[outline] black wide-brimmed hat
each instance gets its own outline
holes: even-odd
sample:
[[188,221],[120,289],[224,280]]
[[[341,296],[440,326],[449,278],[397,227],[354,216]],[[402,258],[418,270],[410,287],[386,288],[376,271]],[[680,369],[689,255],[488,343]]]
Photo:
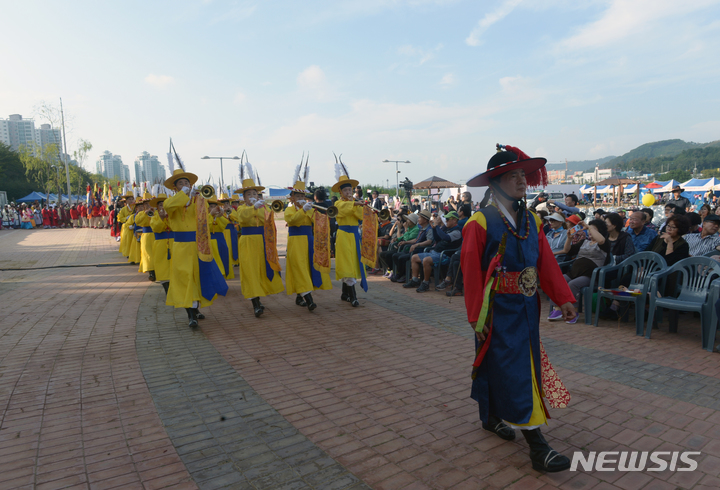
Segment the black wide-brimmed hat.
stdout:
[[466,185],[470,187],[490,186],[490,180],[503,174],[518,169],[524,169],[528,186],[533,187],[544,186],[548,185],[548,179],[545,167],[547,160],[541,157],[532,158],[517,148],[507,145],[502,145],[496,144],[497,153],[489,160],[486,171],[477,175],[469,180]]

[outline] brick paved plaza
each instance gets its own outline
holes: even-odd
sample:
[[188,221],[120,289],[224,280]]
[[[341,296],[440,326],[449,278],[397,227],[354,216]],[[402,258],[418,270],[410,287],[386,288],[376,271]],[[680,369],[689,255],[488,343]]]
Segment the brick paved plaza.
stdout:
[[[185,312],[165,306],[163,289],[124,261],[106,230],[0,230],[0,269],[54,268],[0,272],[0,489],[120,488],[395,489],[451,488],[456,489],[633,489],[720,488],[720,354],[701,350],[699,319],[682,315],[678,334],[670,334],[666,321],[649,341],[636,336],[634,323],[601,322],[599,327],[541,322],[541,334],[551,360],[573,396],[569,409],[550,411],[553,418],[545,431],[551,446],[569,456],[574,450],[701,451],[696,472],[569,472],[546,476],[531,469],[527,445],[521,436],[511,443],[481,429],[475,404],[469,397],[473,345],[462,298],[450,299],[438,291],[420,294],[371,275],[369,293],[361,293],[359,309],[339,302],[339,290],[315,294],[319,309],[310,314],[285,293],[264,299],[266,314],[256,320],[237,279],[229,282],[230,292],[206,311],[199,330],[188,329]],[[99,263],[118,264],[105,267],[66,267]]]

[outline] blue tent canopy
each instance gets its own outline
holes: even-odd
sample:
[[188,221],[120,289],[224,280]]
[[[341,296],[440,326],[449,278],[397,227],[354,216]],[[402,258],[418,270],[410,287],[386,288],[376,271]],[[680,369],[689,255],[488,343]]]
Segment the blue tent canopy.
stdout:
[[21,203],[24,202],[28,202],[41,201],[46,200],[46,196],[37,192],[33,191],[33,192],[26,196],[20,199],[18,199],[15,201]]
[[279,189],[273,188],[268,188],[267,190],[269,194],[270,197],[282,197],[287,196],[291,193],[289,189],[277,188]]

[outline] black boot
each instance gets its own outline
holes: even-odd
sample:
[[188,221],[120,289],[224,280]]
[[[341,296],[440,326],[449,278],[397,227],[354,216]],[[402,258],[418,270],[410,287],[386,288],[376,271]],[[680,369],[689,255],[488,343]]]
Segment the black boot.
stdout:
[[198,327],[199,326],[196,315],[195,310],[192,308],[186,308],[187,313],[188,315],[189,323],[189,327],[194,328]]
[[265,307],[261,302],[259,297],[258,296],[257,300],[259,307],[262,309],[263,313],[265,311]]
[[533,469],[546,472],[557,472],[569,469],[571,464],[569,458],[565,457],[554,450],[550,447],[539,429],[521,430],[530,447],[530,457]]
[[299,294],[297,294],[296,297],[296,302],[295,300],[296,305],[304,307],[308,306],[306,302],[303,297]]
[[355,307],[359,306],[359,302],[357,298],[355,289],[355,285],[351,286],[348,286],[349,300],[352,306]]
[[164,282],[162,283],[161,283],[163,288],[165,291],[167,296],[169,288],[169,282]]
[[148,277],[149,281],[154,282],[156,281],[155,271],[153,270],[149,271],[148,272]]
[[196,319],[201,320],[205,319],[205,315],[200,312],[198,308],[194,308],[195,316],[196,314]]
[[251,301],[253,305],[255,317],[258,318],[263,314],[264,310],[261,306],[260,303],[259,298],[253,298]]
[[493,416],[489,416],[487,424],[483,422],[482,425],[483,429],[494,433],[504,440],[514,440],[516,437],[515,431],[504,423],[502,420],[497,417]]
[[305,302],[307,306],[308,310],[312,312],[317,306],[314,302],[311,293],[307,293],[304,297]]
[[341,301],[349,301],[350,296],[349,295],[348,288],[347,284],[343,282],[342,284],[342,288]]

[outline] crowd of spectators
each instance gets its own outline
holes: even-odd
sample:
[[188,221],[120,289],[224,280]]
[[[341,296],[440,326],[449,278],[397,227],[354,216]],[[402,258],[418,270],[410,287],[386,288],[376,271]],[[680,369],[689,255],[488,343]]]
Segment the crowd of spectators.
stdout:
[[0,224],[0,229],[28,229],[85,228],[101,229],[110,227],[110,216],[114,206],[98,200],[89,205],[82,202],[70,205],[66,203],[54,204],[35,202],[31,204],[23,203],[12,203],[5,205],[2,209],[2,214]]

